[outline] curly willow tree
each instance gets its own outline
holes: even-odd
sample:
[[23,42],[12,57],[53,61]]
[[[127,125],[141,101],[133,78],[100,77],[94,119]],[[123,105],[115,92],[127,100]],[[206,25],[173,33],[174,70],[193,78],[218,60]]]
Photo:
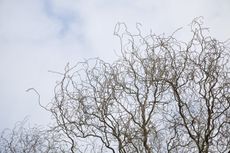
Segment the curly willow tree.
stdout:
[[138,34],[133,34],[126,28],[125,24],[118,24],[115,30],[115,35],[120,39],[121,49],[121,55],[118,60],[112,63],[107,63],[99,59],[93,59],[80,63],[73,67],[66,67],[63,75],[63,79],[58,83],[55,89],[55,97],[53,101],[47,108],[52,114],[56,121],[56,125],[52,130],[61,132],[66,136],[66,140],[69,140],[71,152],[90,152],[137,153],[182,153],[186,152],[193,153],[227,153],[230,149],[230,67],[229,61],[230,57],[227,42],[221,42],[209,36],[208,30],[202,26],[202,22],[196,18],[191,24],[191,39],[187,42],[178,41],[173,35],[168,36],[151,34],[144,36],[137,26]]
[[50,131],[60,134],[60,141],[66,143],[64,149],[68,148],[69,152],[116,153],[228,153],[230,149],[230,64],[230,56],[227,42],[221,42],[209,36],[208,28],[204,28],[200,19],[196,19],[190,24],[191,32],[191,38],[188,42],[178,41],[173,34],[169,36],[151,34],[143,35],[137,25],[138,34],[133,34],[126,28],[125,24],[117,24],[114,34],[119,38],[121,47],[121,54],[116,61],[111,64],[99,59],[91,59],[84,62],[80,63],[73,67],[66,66],[62,80],[58,82],[54,90],[55,96],[53,100],[45,109],[52,113],[55,123]]

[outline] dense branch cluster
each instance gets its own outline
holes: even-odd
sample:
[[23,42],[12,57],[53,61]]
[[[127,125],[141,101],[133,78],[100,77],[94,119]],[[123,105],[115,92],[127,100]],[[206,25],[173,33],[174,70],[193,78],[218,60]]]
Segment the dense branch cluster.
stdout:
[[32,128],[27,125],[27,120],[24,120],[24,121],[16,123],[15,127],[11,130],[9,129],[5,129],[2,133],[0,139],[0,153],[58,153],[64,153],[68,152],[68,144],[64,141],[60,140],[62,136],[57,133],[53,133],[53,131],[46,130],[38,126],[39,127],[32,127]]
[[230,61],[229,49],[225,42],[221,42],[209,36],[207,29],[203,28],[201,21],[196,18],[191,24],[191,28],[192,38],[187,42],[178,41],[173,35],[169,36],[150,34],[144,37],[137,25],[138,34],[131,34],[124,24],[117,24],[114,34],[119,38],[121,46],[121,55],[118,60],[112,63],[107,63],[99,59],[91,59],[71,67],[67,65],[63,74],[63,79],[59,82],[55,88],[55,96],[52,102],[46,107],[52,114],[56,123],[51,129],[52,133],[60,134],[70,152],[101,152],[124,153],[180,153],[184,152],[195,153],[228,153],[230,149]]

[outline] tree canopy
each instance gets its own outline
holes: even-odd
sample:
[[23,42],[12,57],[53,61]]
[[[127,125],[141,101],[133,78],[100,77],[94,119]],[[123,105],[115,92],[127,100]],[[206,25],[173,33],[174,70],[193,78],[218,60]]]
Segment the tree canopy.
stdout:
[[[55,123],[48,129],[55,135],[61,135],[58,139],[66,144],[65,148],[70,152],[87,152],[140,153],[180,153],[184,152],[195,153],[228,153],[230,149],[230,64],[230,55],[228,41],[222,42],[215,39],[210,36],[208,29],[203,26],[202,22],[199,18],[194,20],[190,25],[191,29],[191,36],[190,40],[186,42],[180,41],[174,37],[175,32],[170,36],[153,34],[143,35],[137,25],[137,34],[131,34],[125,24],[118,23],[114,33],[120,40],[121,53],[118,59],[112,63],[108,63],[100,59],[90,59],[71,67],[67,65],[64,72],[61,75],[63,76],[54,89],[55,95],[52,101],[45,107],[53,116]],[[0,140],[0,148],[5,145],[2,141],[4,136]]]

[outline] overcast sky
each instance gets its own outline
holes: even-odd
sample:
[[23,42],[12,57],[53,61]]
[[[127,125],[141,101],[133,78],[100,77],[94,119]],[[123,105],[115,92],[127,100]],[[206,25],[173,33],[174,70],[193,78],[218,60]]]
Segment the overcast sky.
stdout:
[[100,57],[106,61],[110,62],[116,58],[115,51],[119,51],[119,45],[118,40],[113,35],[114,28],[117,22],[125,22],[130,29],[134,30],[137,22],[142,23],[142,29],[145,31],[152,31],[157,34],[165,33],[170,34],[179,27],[186,26],[196,17],[203,16],[205,25],[211,28],[211,34],[219,40],[225,40],[230,38],[230,0],[143,0],[0,0],[0,130],[8,127],[12,127],[16,121],[23,120],[24,117],[29,115],[31,124],[45,124],[49,122],[49,117],[48,113],[41,109],[38,104],[36,95],[32,92],[26,92],[26,89],[33,87],[38,90],[41,96],[41,101],[44,105],[51,101],[52,97],[54,96],[53,91],[55,81],[60,79],[60,76],[47,72],[50,70],[62,72],[67,62],[73,65],[78,62],[91,57]]

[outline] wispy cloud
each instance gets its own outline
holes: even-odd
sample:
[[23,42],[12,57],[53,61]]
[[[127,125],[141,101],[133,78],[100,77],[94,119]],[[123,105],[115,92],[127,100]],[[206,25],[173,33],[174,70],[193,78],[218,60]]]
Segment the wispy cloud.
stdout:
[[76,23],[80,24],[80,19],[76,12],[68,9],[62,8],[55,8],[54,1],[50,0],[43,0],[44,11],[47,16],[52,20],[58,22],[60,25],[61,23],[61,29],[59,31],[59,35],[61,36],[65,36],[66,33],[69,32],[71,24]]

